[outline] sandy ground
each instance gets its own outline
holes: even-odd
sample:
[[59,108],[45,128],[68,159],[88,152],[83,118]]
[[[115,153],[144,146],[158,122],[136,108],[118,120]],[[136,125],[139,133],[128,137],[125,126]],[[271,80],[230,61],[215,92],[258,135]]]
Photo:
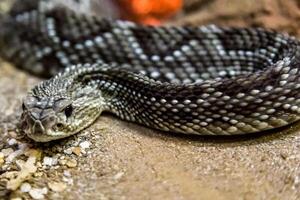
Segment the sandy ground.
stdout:
[[[249,136],[224,138],[214,137],[197,137],[168,134],[123,121],[113,116],[107,115],[101,116],[94,125],[76,136],[45,145],[36,144],[31,141],[21,137],[16,128],[21,111],[21,100],[25,95],[27,90],[41,80],[18,70],[6,63],[0,62],[0,177],[4,184],[14,179],[22,169],[23,163],[29,160],[26,153],[30,149],[38,150],[39,154],[33,164],[37,169],[23,179],[18,187],[13,190],[4,185],[0,193],[0,198],[29,199],[33,198],[38,199],[32,188],[43,189],[41,198],[52,199],[250,199],[300,199],[300,124],[295,124],[283,129]],[[9,156],[20,149],[21,144],[26,146],[25,151],[9,160]],[[58,162],[50,164],[45,161],[45,157],[58,160]],[[60,188],[54,188],[50,186],[51,181],[59,183]],[[31,186],[31,191],[25,189],[24,183]],[[87,142],[88,146],[80,145]],[[192,16],[188,20],[196,17]]]

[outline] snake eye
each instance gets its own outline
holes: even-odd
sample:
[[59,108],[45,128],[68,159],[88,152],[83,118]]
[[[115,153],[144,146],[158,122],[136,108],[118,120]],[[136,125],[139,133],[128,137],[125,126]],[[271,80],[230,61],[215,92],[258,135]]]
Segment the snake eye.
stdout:
[[66,116],[66,117],[70,117],[72,115],[73,109],[72,105],[70,105],[66,107],[64,111]]

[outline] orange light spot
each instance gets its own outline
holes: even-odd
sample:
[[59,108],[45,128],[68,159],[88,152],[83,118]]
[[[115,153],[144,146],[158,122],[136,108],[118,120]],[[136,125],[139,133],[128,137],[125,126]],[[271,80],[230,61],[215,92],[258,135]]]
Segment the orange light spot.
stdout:
[[153,2],[152,2],[148,0],[131,0],[131,5],[132,13],[133,11],[135,15],[146,15],[152,12],[153,10],[152,5],[153,7]]
[[123,11],[123,15],[125,19],[127,19],[141,23],[145,24],[158,25],[163,21],[169,18],[174,15],[177,11],[181,9],[182,5],[182,0],[121,0],[120,6]]

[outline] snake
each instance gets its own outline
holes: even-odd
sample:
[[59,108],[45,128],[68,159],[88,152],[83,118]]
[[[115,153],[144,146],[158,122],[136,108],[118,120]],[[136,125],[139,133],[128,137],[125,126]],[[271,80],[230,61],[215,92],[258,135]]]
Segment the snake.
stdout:
[[90,126],[103,113],[110,113],[124,120],[167,132],[202,135],[240,135],[260,132],[285,126],[297,121],[300,117],[300,43],[296,38],[287,34],[259,27],[226,27],[214,25],[195,26],[191,25],[178,26],[174,25],[154,26],[142,25],[127,21],[102,18],[95,15],[80,13],[66,7],[57,5],[48,6],[36,0],[22,0],[15,4],[7,14],[1,16],[0,45],[0,53],[3,58],[11,62],[16,66],[30,73],[47,78],[29,91],[22,104],[22,113],[20,121],[24,132],[28,137],[38,142],[46,142],[63,138],[77,133]]

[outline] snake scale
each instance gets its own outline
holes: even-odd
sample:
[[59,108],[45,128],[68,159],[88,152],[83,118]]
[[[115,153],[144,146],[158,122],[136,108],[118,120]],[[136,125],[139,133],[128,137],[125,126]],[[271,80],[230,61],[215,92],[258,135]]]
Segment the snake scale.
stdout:
[[251,133],[281,127],[300,119],[300,42],[291,36],[260,28],[231,28],[212,25],[204,26],[171,26],[155,27],[139,25],[125,21],[104,19],[91,15],[80,14],[73,10],[60,6],[45,6],[38,0],[23,0],[15,4],[9,13],[1,17],[1,29],[0,33],[1,55],[19,67],[34,74],[50,78],[34,87],[24,100],[21,120],[25,133],[35,141],[42,142],[63,138],[76,133],[91,125],[102,112],[111,112],[122,119],[164,131],[188,134],[209,135],[234,135]]

